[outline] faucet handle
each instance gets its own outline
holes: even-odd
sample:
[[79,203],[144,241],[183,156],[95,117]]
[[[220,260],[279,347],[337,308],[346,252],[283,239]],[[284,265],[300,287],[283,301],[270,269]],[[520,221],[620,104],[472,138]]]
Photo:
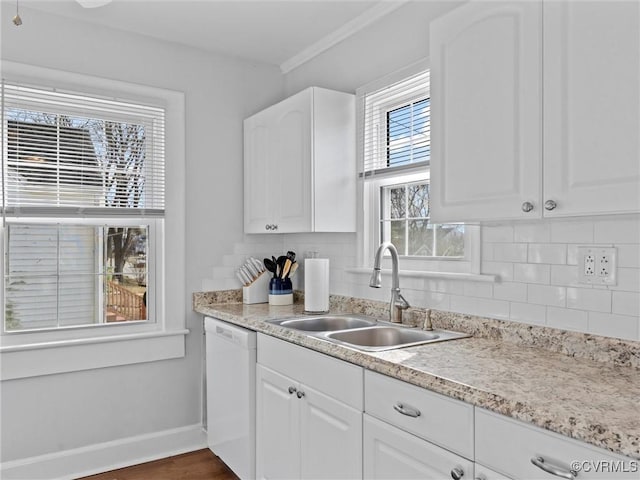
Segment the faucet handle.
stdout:
[[410,308],[410,304],[409,303],[402,295],[398,290],[396,293],[397,298],[396,307],[403,310]]

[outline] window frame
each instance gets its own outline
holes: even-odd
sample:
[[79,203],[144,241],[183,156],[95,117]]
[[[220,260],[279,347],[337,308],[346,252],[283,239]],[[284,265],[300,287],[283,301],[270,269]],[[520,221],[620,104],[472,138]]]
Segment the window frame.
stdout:
[[[120,219],[113,217],[95,219],[107,224],[117,221],[136,223],[142,218],[145,224],[155,223],[156,233],[162,239],[155,245],[155,306],[155,322],[129,322],[58,328],[50,330],[4,332],[4,326],[0,335],[0,378],[4,380],[138,363],[185,356],[184,336],[189,332],[185,327],[186,295],[185,286],[185,104],[184,93],[170,90],[51,69],[7,61],[3,63],[3,76],[10,81],[58,88],[98,96],[156,105],[165,108],[165,219],[144,217],[144,213]],[[4,295],[5,227],[0,224],[0,268],[4,271],[0,299],[2,307],[2,320],[4,324]]]
[[[427,162],[422,162],[390,168],[388,172],[378,172],[371,178],[363,173],[359,175],[358,190],[359,211],[358,226],[358,264],[366,267],[372,267],[375,253],[380,244],[381,234],[381,187],[423,181],[430,182],[430,170]],[[465,224],[465,253],[463,258],[400,256],[401,269],[406,271],[432,273],[480,274],[480,229],[478,225]],[[364,100],[365,96],[430,69],[427,60],[420,61],[361,87],[356,90],[358,146],[358,157],[362,166],[365,160],[364,142],[366,126]],[[376,105],[375,114],[379,119],[385,117],[383,121],[386,127],[386,113],[405,104],[414,103],[421,100],[412,92],[395,96],[389,101]],[[375,146],[378,152],[386,151],[386,128],[379,128]],[[390,259],[387,252],[383,260],[383,268],[390,268]],[[382,165],[382,156],[373,164]],[[385,131],[384,135],[380,134],[381,129]]]

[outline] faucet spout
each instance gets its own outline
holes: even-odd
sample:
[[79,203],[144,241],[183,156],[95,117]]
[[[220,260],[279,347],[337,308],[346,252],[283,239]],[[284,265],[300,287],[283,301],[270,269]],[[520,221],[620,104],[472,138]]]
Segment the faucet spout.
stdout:
[[399,278],[398,255],[396,248],[391,242],[385,242],[381,244],[376,253],[374,261],[374,267],[369,286],[375,288],[381,288],[381,264],[384,252],[389,249],[392,262],[392,276],[391,297],[389,315],[390,321],[394,323],[402,323],[402,311],[409,308],[410,306],[406,299],[401,295],[399,285]]

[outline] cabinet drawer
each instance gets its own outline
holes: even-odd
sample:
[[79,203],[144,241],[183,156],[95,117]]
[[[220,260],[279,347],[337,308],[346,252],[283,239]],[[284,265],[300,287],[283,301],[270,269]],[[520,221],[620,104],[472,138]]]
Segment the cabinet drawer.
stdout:
[[[556,467],[570,476],[571,462],[578,462],[584,466],[577,474],[577,479],[624,479],[629,478],[638,479],[637,462],[631,464],[632,460],[569,438],[519,421],[478,408],[476,408],[476,460],[503,474],[516,479],[556,479],[561,477],[544,471],[532,463],[531,458],[543,458],[547,467]],[[619,472],[614,472],[612,468],[620,468]]]
[[319,391],[360,411],[363,411],[363,368],[303,347],[262,334],[258,334],[257,359],[258,363],[265,366]]
[[365,412],[373,416],[397,426],[404,430],[442,446],[467,458],[473,459],[473,423],[474,417],[473,406],[465,403],[377,373],[365,371]]
[[364,478],[368,480],[391,480],[396,479],[413,480],[457,478],[472,479],[474,466],[472,462],[424,440],[365,414],[363,422]]

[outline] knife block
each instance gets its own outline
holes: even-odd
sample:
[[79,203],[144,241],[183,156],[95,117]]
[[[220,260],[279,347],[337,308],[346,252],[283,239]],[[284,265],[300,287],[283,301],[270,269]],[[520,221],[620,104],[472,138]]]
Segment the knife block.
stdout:
[[267,303],[269,300],[269,283],[271,275],[267,270],[259,275],[252,283],[247,286],[243,286],[243,304],[250,304]]

